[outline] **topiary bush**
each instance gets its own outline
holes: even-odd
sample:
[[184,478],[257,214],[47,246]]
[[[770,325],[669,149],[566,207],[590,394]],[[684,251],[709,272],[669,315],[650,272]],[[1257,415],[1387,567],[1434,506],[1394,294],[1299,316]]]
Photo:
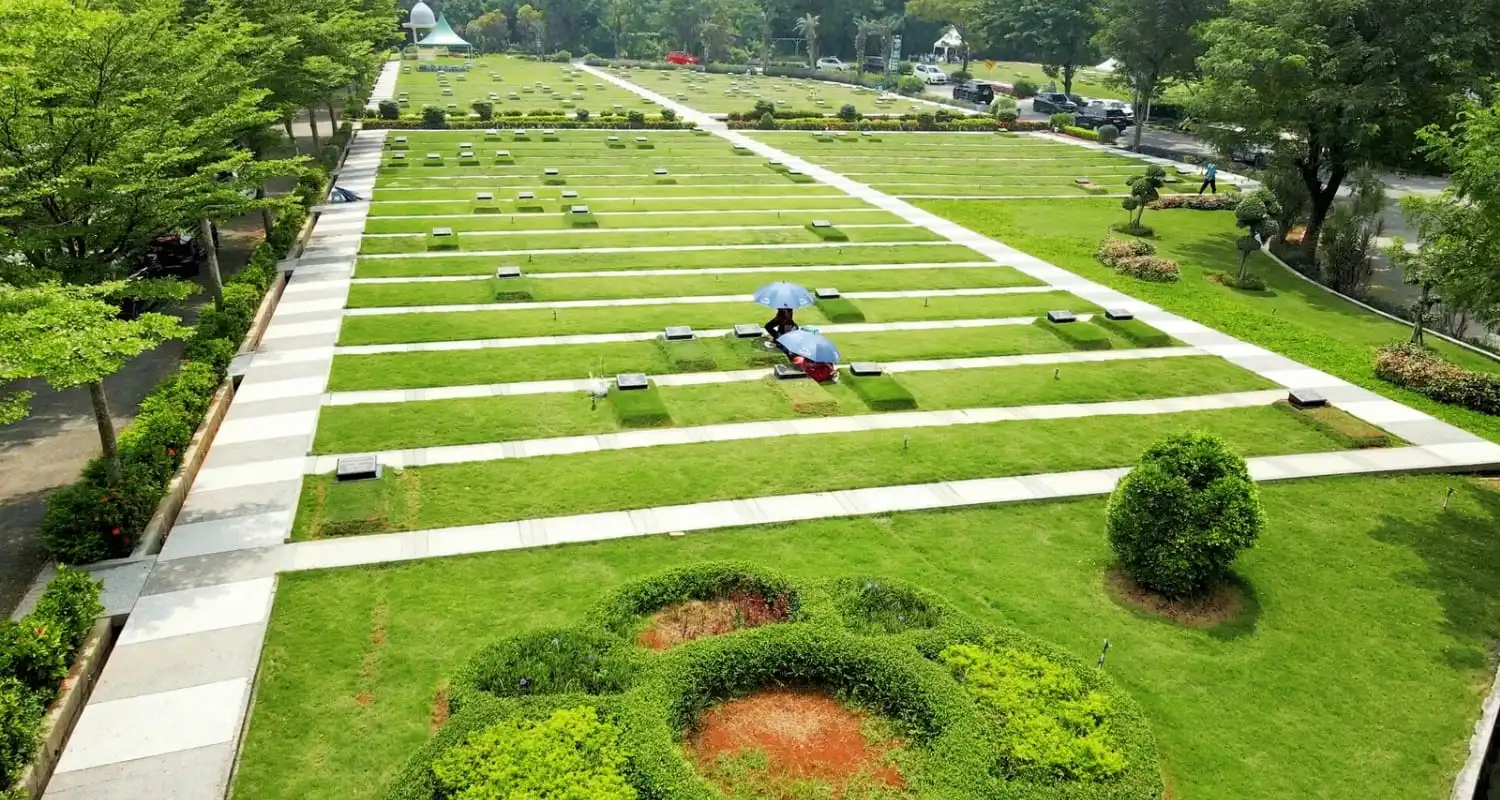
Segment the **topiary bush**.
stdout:
[[421,116],[423,128],[432,129],[440,129],[445,127],[447,122],[447,115],[444,108],[436,106],[429,105],[423,107]]
[[846,103],[841,106],[837,114],[838,118],[848,122],[855,122],[861,119],[861,115],[854,104]]
[[660,111],[660,118],[664,121],[669,122],[673,122],[677,120],[677,114],[673,109],[664,107]]
[[1249,477],[1245,461],[1217,437],[1197,432],[1169,436],[1146,450],[1136,467],[1122,479],[1112,494],[1107,509],[1107,536],[1123,570],[1140,585],[1174,599],[1199,595],[1223,582],[1239,552],[1252,546],[1266,524],[1256,488]]
[[377,112],[380,119],[391,120],[399,119],[401,115],[401,110],[397,101],[391,100],[383,100],[378,102]]
[[1015,96],[1020,99],[1027,99],[1035,96],[1039,93],[1040,88],[1035,82],[1025,78],[1017,78],[1013,84],[1013,92]]
[[1151,282],[1175,282],[1180,280],[1180,266],[1173,260],[1157,256],[1144,256],[1136,258],[1127,259],[1118,264],[1117,269],[1121,274]]
[[925,92],[927,84],[924,79],[916,77],[913,75],[904,75],[897,79],[896,88],[899,94],[910,96],[919,96]]
[[1055,130],[1060,130],[1077,127],[1075,114],[1063,112],[1053,113],[1049,118],[1049,126]]
[[762,130],[777,130],[777,122],[774,116],[771,112],[766,112],[761,115],[757,124],[757,127]]
[[507,637],[483,647],[455,676],[449,702],[454,709],[461,709],[477,694],[504,697],[573,693],[610,694],[622,691],[628,686],[636,668],[618,637],[596,627],[534,631]]
[[475,101],[470,105],[480,121],[489,121],[493,119],[494,115],[494,103],[487,101]]
[[583,108],[578,108],[575,112],[575,119],[579,122],[587,122],[590,118],[590,110]]
[[645,113],[639,110],[630,110],[627,116],[628,123],[631,128],[640,128],[644,127],[645,121]]
[[1114,144],[1119,140],[1121,133],[1117,126],[1106,124],[1098,127],[1095,132],[1097,141],[1104,144]]

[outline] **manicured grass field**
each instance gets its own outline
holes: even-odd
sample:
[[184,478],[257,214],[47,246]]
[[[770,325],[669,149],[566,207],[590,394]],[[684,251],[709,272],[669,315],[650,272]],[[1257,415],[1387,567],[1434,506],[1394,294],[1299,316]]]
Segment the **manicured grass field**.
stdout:
[[[657,212],[643,213],[636,212],[606,213],[589,206],[598,229],[690,228],[694,227],[804,225],[813,219],[809,212],[772,210],[743,212],[716,211],[711,213]],[[458,233],[483,232],[505,233],[528,230],[574,231],[568,212],[548,214],[465,214],[461,216],[425,216],[407,219],[376,218],[367,221],[365,234],[417,233],[426,234],[434,227],[448,227]],[[863,224],[896,224],[905,222],[893,213],[876,209],[826,210],[816,212],[819,219],[827,219],[836,226]]]
[[496,302],[498,292],[519,300],[526,294],[534,302],[746,294],[775,281],[789,281],[808,287],[831,286],[845,292],[897,291],[1034,286],[1040,283],[1012,268],[997,266],[989,267],[922,267],[860,271],[798,271],[794,269],[768,272],[712,274],[683,270],[674,276],[650,275],[637,277],[535,278],[464,280],[429,283],[352,284],[347,305],[351,308],[459,304]]
[[906,98],[895,98],[891,103],[877,103],[880,92],[830,81],[750,75],[727,75],[685,70],[619,69],[614,73],[643,87],[706,113],[715,114],[752,111],[758,99],[770,100],[780,108],[834,114],[845,104],[853,104],[861,114],[898,114],[908,112],[913,105],[922,110],[932,110],[932,106],[913,102]]
[[[746,297],[743,302],[553,309],[508,309],[505,304],[496,304],[496,310],[410,313],[349,316],[344,319],[339,341],[340,345],[359,345],[602,333],[648,332],[680,324],[702,329],[726,329],[762,318],[769,312]],[[965,319],[994,319],[1045,315],[1048,310],[1066,308],[1080,313],[1097,311],[1098,307],[1065,292],[923,298],[869,299],[853,301],[868,322]],[[799,310],[797,319],[804,324],[820,325],[831,321],[815,306]]]
[[[470,233],[454,236],[456,246],[459,251],[547,250],[586,248],[624,248],[662,246],[666,240],[679,247],[732,245],[813,244],[823,240],[803,223],[756,228],[706,229],[673,232],[669,239],[661,231],[645,230],[601,231],[578,229],[557,233]],[[923,227],[902,223],[868,227],[846,226],[842,229],[852,243],[942,241],[938,235]],[[430,246],[426,235],[393,237],[367,236],[362,239],[361,254],[407,254],[430,251]]]
[[[1219,359],[1205,356],[1064,365],[1033,365],[899,374],[895,379],[917,399],[918,411],[1126,400],[1272,389],[1268,381]],[[321,411],[314,452],[345,453],[615,432],[620,428],[605,399],[594,409],[582,393],[533,395],[326,407]],[[687,426],[799,417],[771,378],[758,381],[657,388],[676,425]],[[839,415],[872,413],[846,381],[822,387],[837,402]]]
[[[1216,329],[1350,381],[1500,443],[1500,418],[1440,403],[1375,378],[1372,363],[1379,346],[1407,340],[1410,328],[1369,312],[1305,282],[1258,253],[1251,262],[1251,272],[1266,281],[1267,289],[1258,293],[1233,290],[1206,279],[1212,274],[1235,270],[1237,263],[1235,240],[1239,236],[1231,213],[1182,210],[1147,211],[1144,222],[1157,230],[1154,241],[1162,256],[1178,260],[1184,279],[1175,283],[1148,283],[1117,274],[1093,260],[1092,252],[1110,234],[1107,226],[1124,218],[1117,202],[1103,199],[1058,201],[928,202],[923,207],[1059,266]],[[1436,341],[1432,344],[1449,359],[1473,369],[1500,373],[1499,362]]]
[[[474,100],[486,100],[493,103],[498,114],[504,110],[559,109],[571,113],[578,108],[586,108],[596,114],[620,104],[627,110],[655,111],[636,95],[561,63],[538,62],[504,55],[488,55],[469,61],[470,69],[465,73],[422,72],[416,60],[403,61],[403,70],[397,79],[396,94],[407,93],[411,102],[403,107],[404,113],[419,113],[424,105],[443,105],[454,103],[467,115]],[[439,82],[440,73],[448,78],[452,94],[443,96]],[[465,63],[459,59],[441,59],[438,63],[451,66]],[[561,99],[554,99],[552,92],[542,89],[543,84],[561,94]],[[501,78],[498,82],[490,77],[491,72],[498,72]],[[488,99],[490,93],[498,94],[498,98]],[[566,108],[561,104],[568,101],[573,107]],[[512,91],[518,95],[514,100],[509,97]],[[496,119],[503,127],[504,119]]]
[[[329,391],[415,388],[609,376],[630,372],[652,374],[703,371],[702,367],[678,370],[657,341],[636,342],[335,356],[329,382]],[[973,328],[837,334],[837,343],[845,360],[891,361],[1065,352],[1073,348],[1038,325],[998,325]],[[779,355],[770,355],[755,344],[725,339],[702,339],[718,371],[770,366],[781,359]],[[1114,346],[1123,350],[1135,347],[1122,338],[1116,338]]]
[[[803,186],[791,190],[803,194],[782,194],[765,197],[741,197],[702,193],[680,197],[609,197],[608,194],[634,194],[634,189],[623,192],[604,188],[575,200],[588,204],[594,213],[693,211],[702,213],[706,207],[711,207],[711,213],[724,213],[737,220],[737,211],[786,212],[806,209],[829,210],[854,210],[872,208],[857,198],[806,192]],[[371,226],[385,217],[455,214],[464,215],[474,214],[474,197],[478,190],[462,189],[449,192],[446,198],[406,201],[400,199],[375,201],[371,205],[371,218],[367,224]],[[560,187],[546,191],[536,190],[537,197],[546,199],[549,210],[561,212]],[[493,188],[485,188],[497,197],[501,194]],[[536,215],[529,215],[517,215],[530,219]]]
[[[716,442],[413,468],[388,472],[377,481],[338,484],[331,475],[307,476],[292,535],[294,539],[316,538],[323,525],[336,521],[379,518],[378,530],[417,530],[772,495],[1128,466],[1145,447],[1165,435],[1190,429],[1219,435],[1246,457],[1340,450],[1344,443],[1330,432],[1306,424],[1285,407],[1267,406],[1158,415],[1019,421],[946,427],[798,436],[773,444],[764,440]],[[526,486],[526,491],[474,492],[479,486]],[[769,458],[769,453],[782,451],[797,458]]]
[[[1269,525],[1260,543],[1235,568],[1251,590],[1242,620],[1217,630],[1189,630],[1142,615],[1112,600],[1101,578],[1112,557],[1104,535],[1104,498],[766,526],[675,538],[653,537],[281,576],[234,796],[243,800],[317,797],[332,800],[377,800],[411,753],[431,735],[448,677],[484,644],[508,632],[568,624],[612,587],[670,566],[712,559],[747,559],[810,581],[849,573],[899,577],[933,589],[981,621],[1020,627],[1092,661],[1106,637],[1112,642],[1106,669],[1143,705],[1162,751],[1164,772],[1174,800],[1264,800],[1268,798],[1399,800],[1444,796],[1458,767],[1493,664],[1492,643],[1500,627],[1499,539],[1490,535],[1500,514],[1500,496],[1473,481],[1434,477],[1324,479],[1262,486]],[[1458,488],[1445,511],[1441,500],[1450,487]]]
[[521,266],[525,272],[617,271],[623,270],[766,267],[961,262],[983,260],[982,256],[965,246],[948,243],[935,243],[863,245],[850,243],[835,245],[827,244],[808,247],[777,247],[681,250],[668,252],[566,253],[551,252],[542,254],[508,253],[503,255],[422,257],[418,258],[360,258],[356,265],[356,276],[361,278],[460,275],[493,275],[498,266],[512,264]]

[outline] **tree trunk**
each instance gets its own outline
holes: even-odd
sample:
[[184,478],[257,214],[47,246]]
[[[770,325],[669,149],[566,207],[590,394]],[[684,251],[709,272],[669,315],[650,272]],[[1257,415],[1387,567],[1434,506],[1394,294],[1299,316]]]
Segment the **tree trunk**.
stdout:
[[[271,211],[268,207],[262,206],[260,212],[263,230],[263,237],[269,238],[271,231],[274,221]],[[256,187],[255,199],[258,201],[263,201],[266,195],[264,185]]]
[[329,116],[330,124],[330,136],[334,135],[337,131],[339,127],[339,122],[332,99],[331,98],[326,101],[326,108]]
[[293,149],[295,155],[301,154],[297,146],[297,141],[294,132],[293,121],[293,117],[285,117],[283,120],[284,129]]
[[316,153],[320,150],[319,133],[315,111],[310,106],[307,111],[310,127],[310,132],[313,148],[313,152]]
[[111,486],[119,486],[123,481],[123,469],[117,445],[116,434],[102,381],[88,384],[96,423],[101,441],[101,456],[105,465],[107,478]]
[[1063,65],[1061,72],[1063,80],[1063,86],[1064,94],[1068,95],[1072,94],[1071,84],[1077,68],[1071,65]]
[[204,246],[208,270],[209,286],[213,295],[215,310],[222,312],[224,307],[222,279],[220,273],[217,251],[218,247],[213,234],[213,223],[206,217],[200,221],[200,236]]
[[1429,308],[1429,302],[1431,284],[1423,282],[1420,287],[1421,291],[1414,308],[1413,331],[1409,343],[1424,347],[1424,332],[1425,318]]

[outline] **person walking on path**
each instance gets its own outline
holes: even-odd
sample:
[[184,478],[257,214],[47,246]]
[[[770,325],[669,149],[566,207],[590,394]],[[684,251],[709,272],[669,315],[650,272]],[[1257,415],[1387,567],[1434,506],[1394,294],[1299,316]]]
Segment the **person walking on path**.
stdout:
[[1210,162],[1205,166],[1204,171],[1205,178],[1198,192],[1200,196],[1206,189],[1210,190],[1212,194],[1217,194],[1216,177],[1217,171],[1217,167],[1216,163]]

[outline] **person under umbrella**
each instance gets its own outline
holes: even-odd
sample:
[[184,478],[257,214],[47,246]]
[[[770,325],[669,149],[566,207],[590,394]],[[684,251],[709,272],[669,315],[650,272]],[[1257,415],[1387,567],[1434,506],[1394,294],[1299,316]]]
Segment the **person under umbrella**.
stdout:
[[798,328],[793,315],[795,309],[813,305],[816,300],[809,291],[799,285],[784,281],[778,281],[762,287],[754,294],[755,302],[776,310],[776,315],[763,326],[774,342],[785,334]]
[[829,340],[820,334],[807,330],[799,329],[782,335],[776,342],[792,357],[792,362],[811,378],[820,383],[836,379],[835,365],[840,361],[840,354],[836,346]]

